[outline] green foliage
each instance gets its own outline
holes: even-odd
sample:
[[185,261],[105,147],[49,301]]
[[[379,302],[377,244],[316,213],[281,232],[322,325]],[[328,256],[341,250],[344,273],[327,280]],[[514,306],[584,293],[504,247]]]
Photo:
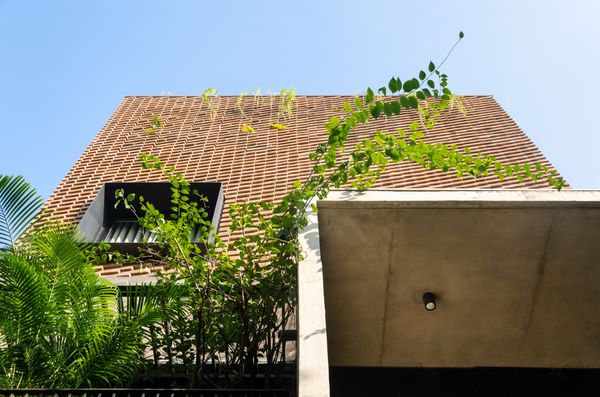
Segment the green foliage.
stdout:
[[137,371],[143,363],[142,356],[144,345],[145,326],[155,321],[149,304],[138,307],[135,315],[120,315],[117,309],[119,292],[115,286],[97,276],[87,260],[85,251],[72,228],[58,225],[47,225],[24,237],[22,244],[4,255],[0,260],[0,374],[0,388],[71,388],[83,386],[113,386],[124,385]]
[[217,108],[215,104],[214,105],[214,100],[218,98],[217,90],[213,88],[208,88],[203,92],[202,96],[202,102],[207,108],[208,113],[211,119],[215,119],[217,115]]
[[0,251],[14,245],[18,237],[26,228],[34,217],[39,213],[42,203],[42,199],[32,187],[20,176],[8,176],[0,175]]
[[[448,56],[437,66],[430,61],[426,71],[420,70],[415,78],[391,78],[387,84],[376,91],[368,87],[365,94],[343,104],[343,115],[330,117],[326,124],[327,138],[309,156],[313,169],[304,181],[299,181],[279,202],[232,203],[229,208],[231,242],[223,242],[207,220],[206,199],[198,195],[184,176],[152,154],[142,154],[142,168],[160,170],[171,185],[171,212],[163,215],[152,203],[122,190],[115,192],[119,204],[131,209],[142,227],[156,234],[156,245],[146,245],[136,258],[111,253],[108,246],[84,247],[71,227],[53,225],[40,227],[21,239],[22,243],[14,247],[15,240],[39,210],[42,201],[22,178],[0,176],[0,248],[13,246],[0,255],[0,388],[30,387],[65,388],[84,386],[124,386],[141,369],[143,353],[149,343],[154,368],[165,368],[169,374],[184,372],[191,380],[189,386],[222,386],[222,379],[203,372],[207,362],[217,363],[229,386],[252,386],[257,377],[259,358],[267,363],[266,387],[277,363],[285,359],[285,347],[279,333],[291,322],[296,298],[296,268],[301,258],[297,232],[307,224],[307,210],[317,211],[312,199],[326,197],[331,189],[349,186],[362,190],[373,186],[390,163],[413,162],[427,169],[454,172],[457,177],[479,177],[494,174],[501,179],[509,178],[538,180],[544,178],[558,190],[565,184],[552,169],[540,164],[503,164],[494,157],[455,146],[425,141],[440,115],[454,107],[463,112],[462,101],[448,89],[448,77],[439,70]],[[128,289],[126,300],[113,285],[96,276],[90,263],[104,263],[110,261],[160,265],[169,271],[160,274],[158,285]],[[378,130],[351,148],[345,147],[355,128],[382,117],[393,117],[416,108],[416,117],[405,129],[389,132]],[[297,96],[293,89],[280,91],[278,118],[291,118]],[[215,89],[207,89],[201,97],[211,119],[216,118]],[[154,115],[146,132],[150,137],[165,126],[161,118]],[[288,128],[284,124],[272,123],[268,127],[282,132]],[[242,94],[235,103],[243,117]],[[241,132],[254,133],[254,128],[244,123]],[[461,31],[453,49],[464,36]],[[255,93],[255,105],[261,100]]]
[[288,89],[281,89],[280,94],[280,99],[278,115],[279,117],[283,117],[285,119],[291,118],[293,112],[294,106],[296,99],[296,91],[292,87]]
[[[160,288],[171,291],[162,295],[161,311],[164,315],[160,324],[155,325],[151,338],[154,365],[165,362],[168,371],[183,370],[191,379],[189,386],[195,387],[216,381],[202,372],[205,364],[218,359],[223,372],[239,375],[227,377],[231,385],[239,385],[249,376],[251,384],[257,378],[258,357],[263,357],[271,371],[283,357],[282,342],[278,335],[292,315],[295,296],[294,262],[286,257],[297,252],[295,248],[284,256],[280,250],[289,244],[276,236],[277,230],[272,228],[269,216],[274,204],[262,202],[231,206],[232,233],[241,233],[241,237],[230,244],[225,244],[214,232],[206,218],[205,201],[194,192],[184,177],[152,155],[142,155],[142,168],[161,170],[172,186],[170,214],[160,214],[151,203],[122,191],[117,192],[118,201],[132,210],[144,228],[156,234],[157,249],[148,246],[137,260],[146,264],[155,263],[177,271],[161,275]],[[201,240],[198,244],[190,238],[198,229],[201,233]],[[138,201],[142,212],[137,214],[132,203]]]
[[[209,375],[201,373],[205,364],[214,359],[219,362],[223,372],[238,375],[228,378],[230,382],[239,382],[245,374],[252,380],[256,378],[258,357],[263,357],[270,366],[283,358],[283,346],[278,334],[290,319],[296,296],[296,268],[301,258],[297,232],[307,224],[306,213],[313,198],[324,198],[332,188],[352,186],[360,190],[373,186],[388,164],[409,161],[431,170],[452,171],[459,177],[467,176],[476,177],[495,174],[500,178],[512,177],[533,179],[546,178],[551,185],[560,189],[563,181],[554,177],[554,172],[542,165],[503,165],[492,156],[472,153],[470,149],[426,142],[425,138],[443,112],[454,107],[462,108],[461,99],[452,95],[445,76],[430,62],[429,75],[420,70],[418,78],[401,79],[394,77],[389,80],[390,97],[385,86],[378,91],[385,96],[376,96],[370,87],[364,96],[343,104],[344,116],[332,116],[325,125],[328,135],[327,141],[319,144],[309,157],[313,162],[312,172],[303,182],[299,182],[278,202],[252,202],[231,204],[229,215],[232,222],[228,233],[236,238],[226,245],[211,229],[203,207],[197,204],[185,178],[154,155],[142,154],[142,168],[160,169],[172,185],[171,214],[161,214],[151,204],[120,191],[117,196],[131,209],[133,200],[139,200],[142,210],[139,219],[141,225],[158,236],[159,251],[146,250],[139,260],[145,263],[154,262],[177,271],[162,275],[161,284],[169,288],[178,287],[175,315],[164,319],[161,327],[165,331],[152,338],[155,365],[162,361],[168,362],[173,371],[177,360],[182,363],[194,387],[215,381]],[[393,117],[406,110],[416,110],[417,117],[406,129],[393,132],[377,131],[347,152],[345,145],[352,131],[359,126],[381,117]],[[196,244],[190,237],[198,227],[203,231],[201,244]],[[170,307],[166,299],[163,308]]]
[[244,106],[244,98],[247,93],[245,92],[241,92],[239,96],[236,99],[236,110],[237,108],[240,113],[240,114],[243,118],[245,115]]
[[151,117],[150,123],[150,127],[148,127],[145,131],[145,133],[149,136],[151,136],[159,132],[162,128],[164,124],[163,120],[162,120],[159,116],[155,115]]
[[260,104],[261,96],[261,92],[259,88],[256,88],[253,93],[254,94],[253,101],[253,105],[256,106]]
[[[312,163],[311,172],[304,181],[300,181],[278,202],[251,202],[230,204],[230,235],[235,237],[227,243],[221,240],[207,219],[205,200],[192,190],[184,176],[152,154],[142,154],[142,168],[159,170],[171,184],[171,210],[169,214],[160,213],[152,203],[123,191],[116,192],[119,203],[132,210],[142,227],[156,234],[156,246],[146,245],[136,260],[141,263],[158,265],[170,271],[160,274],[160,283],[154,288],[159,298],[155,302],[162,319],[150,327],[149,339],[155,369],[164,363],[171,374],[182,371],[191,378],[190,386],[223,386],[214,374],[204,374],[205,363],[217,363],[229,386],[243,384],[248,378],[251,386],[257,377],[259,357],[267,363],[266,382],[277,363],[284,359],[284,348],[280,333],[291,320],[296,297],[296,268],[301,258],[297,232],[307,224],[307,210],[316,208],[311,203],[314,198],[325,198],[331,189],[352,186],[360,190],[372,187],[390,163],[413,162],[427,169],[453,172],[459,177],[479,177],[494,173],[498,178],[537,179],[546,178],[551,185],[560,190],[564,182],[544,165],[505,165],[492,156],[474,153],[470,149],[427,142],[426,137],[442,113],[454,107],[462,110],[461,99],[454,96],[448,86],[448,77],[439,70],[445,59],[437,66],[432,62],[415,76],[402,80],[396,76],[376,92],[368,87],[365,94],[343,104],[343,115],[330,117],[325,125],[327,140],[319,144],[309,156]],[[382,117],[394,117],[408,110],[417,116],[406,128],[391,132],[378,130],[351,148],[345,147],[355,128]],[[278,117],[291,118],[296,94],[291,90],[281,90]],[[215,90],[203,94],[203,99],[210,111]],[[284,124],[272,123],[269,128],[285,130]],[[251,126],[243,123],[242,132],[255,132]],[[138,318],[137,304],[130,306],[136,315],[127,318]],[[148,300],[139,295],[141,305]],[[200,241],[192,240],[199,231]],[[104,252],[100,259],[109,258]]]

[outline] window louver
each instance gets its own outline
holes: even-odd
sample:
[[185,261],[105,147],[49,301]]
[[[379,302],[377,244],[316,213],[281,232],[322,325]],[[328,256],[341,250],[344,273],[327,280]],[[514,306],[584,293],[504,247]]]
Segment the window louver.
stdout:
[[[130,209],[126,209],[122,205],[115,207],[115,192],[119,189],[123,189],[126,194],[134,193],[138,197],[142,195],[147,202],[151,202],[163,214],[168,215],[170,211],[170,202],[171,188],[168,183],[147,182],[149,183],[106,183],[86,211],[79,224],[80,229],[88,242],[96,243],[105,242],[110,244],[119,251],[131,251],[144,242],[151,243],[156,241],[156,234],[141,227]],[[199,197],[191,198],[197,200],[199,204],[205,206],[213,230],[218,230],[224,199],[221,182],[207,182],[205,183],[192,183],[190,188],[199,192]],[[198,227],[192,231],[190,237],[192,241],[199,242],[202,237],[202,230]],[[206,197],[207,203],[201,200]],[[141,213],[139,207],[136,212]]]
[[151,243],[155,242],[156,234],[141,227],[137,221],[118,221],[109,226],[104,241],[108,243],[141,243],[145,241]]

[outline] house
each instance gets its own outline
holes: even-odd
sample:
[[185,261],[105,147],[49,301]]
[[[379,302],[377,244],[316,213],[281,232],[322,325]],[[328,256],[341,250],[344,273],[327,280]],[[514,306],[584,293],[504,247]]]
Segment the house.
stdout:
[[[364,390],[360,384],[344,389],[339,385],[356,383],[358,370],[382,376],[372,369],[441,368],[569,368],[582,370],[573,376],[598,381],[598,373],[583,368],[600,368],[600,256],[594,245],[600,238],[600,193],[596,191],[550,191],[545,180],[500,180],[494,176],[458,179],[452,172],[428,171],[412,163],[391,164],[372,192],[337,191],[318,203],[320,211],[301,235],[306,253],[299,270],[299,396],[329,396],[329,369],[332,368],[332,395],[393,395],[397,394]],[[323,125],[332,114],[339,113],[347,96],[298,96],[290,106],[291,113],[282,112],[278,97],[158,97],[126,97],[46,203],[55,218],[80,223],[89,213],[104,186],[111,183],[165,182],[159,172],[140,169],[140,153],[151,153],[183,173],[190,182],[220,184],[223,216],[216,220],[219,233],[226,242],[237,236],[228,234],[228,205],[257,199],[271,201],[281,198],[295,182],[309,175],[311,163],[307,155],[327,136]],[[444,114],[426,140],[456,145],[492,155],[506,164],[526,163],[553,167],[491,96],[465,96],[464,113],[455,108]],[[97,273],[121,285],[150,280],[160,267],[108,265],[98,265]],[[394,118],[382,118],[357,128],[347,144],[348,148],[376,130],[395,131],[413,121],[417,114],[406,112]],[[423,299],[428,292],[438,307],[431,311],[425,310]],[[274,123],[286,124],[286,130],[269,128]],[[252,125],[254,132],[243,131],[245,125]]]
[[[223,238],[230,239],[226,232],[230,223],[227,215],[230,204],[254,200],[277,200],[283,196],[294,182],[306,176],[312,164],[307,155],[327,137],[324,125],[331,115],[341,113],[343,102],[351,97],[329,96],[300,96],[296,98],[291,116],[281,114],[279,97],[214,97],[184,97],[158,96],[154,97],[126,97],[105,125],[52,194],[46,204],[55,218],[78,223],[105,183],[140,182],[165,182],[159,171],[142,170],[139,155],[143,153],[152,153],[169,165],[175,166],[191,182],[221,182],[225,201],[219,230]],[[431,133],[428,141],[452,144],[489,154],[508,164],[525,163],[551,165],[539,150],[490,96],[464,96],[465,114],[455,108],[446,114]],[[544,180],[519,182],[514,179],[500,180],[494,176],[482,178],[457,178],[453,172],[432,172],[417,165],[404,163],[389,166],[376,186],[391,189],[453,188],[468,189],[548,189],[548,184]],[[346,146],[350,147],[378,129],[389,131],[405,128],[417,117],[415,113],[406,112],[389,119],[383,118],[357,128]],[[97,268],[98,273],[113,280],[148,275],[158,269],[109,267]],[[160,117],[161,125],[149,135],[148,128],[153,124],[153,117]],[[278,121],[289,128],[281,132],[268,126]],[[256,133],[241,132],[244,124],[252,125]]]

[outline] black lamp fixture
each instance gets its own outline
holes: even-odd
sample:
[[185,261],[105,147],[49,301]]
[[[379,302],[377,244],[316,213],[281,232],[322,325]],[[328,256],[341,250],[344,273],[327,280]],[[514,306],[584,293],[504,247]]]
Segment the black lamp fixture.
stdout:
[[423,302],[426,310],[428,311],[432,311],[436,309],[436,298],[437,298],[433,293],[429,292],[425,292],[423,295]]

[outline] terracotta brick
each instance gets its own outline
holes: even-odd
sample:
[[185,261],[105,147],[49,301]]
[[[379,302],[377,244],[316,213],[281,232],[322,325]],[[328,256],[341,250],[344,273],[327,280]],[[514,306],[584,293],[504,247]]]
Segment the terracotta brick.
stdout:
[[[231,203],[253,200],[276,200],[282,197],[295,181],[305,179],[312,166],[307,157],[326,136],[324,125],[330,116],[341,111],[343,101],[353,98],[340,96],[298,96],[292,117],[288,120],[278,117],[278,98],[249,96],[243,100],[244,116],[236,106],[236,97],[220,97],[210,99],[217,112],[216,117],[211,117],[201,97],[145,97],[127,96],[122,102],[54,192],[46,204],[55,218],[77,223],[104,182],[125,181],[165,181],[159,171],[140,170],[139,153],[149,152],[159,156],[166,164],[175,165],[190,181],[221,181],[224,185],[226,201],[220,233],[227,242],[232,236],[227,235],[228,208]],[[501,162],[551,165],[539,150],[491,96],[468,96],[463,98],[466,111],[464,115],[455,110],[442,115],[433,131],[426,137],[426,141],[469,147],[474,151],[496,156]],[[548,188],[545,181],[519,183],[511,178],[501,182],[494,176],[457,179],[454,172],[431,172],[411,163],[391,164],[376,187],[398,188]],[[406,127],[417,117],[414,112],[404,111],[401,115],[389,119],[383,118],[358,127],[349,138],[347,150],[378,129],[390,132]],[[97,267],[98,274],[127,276],[155,272],[157,267]],[[164,121],[164,127],[151,137],[144,132],[155,114]],[[289,129],[280,132],[270,129],[269,124],[274,122],[285,124]],[[251,134],[241,132],[242,123],[252,125],[256,132]]]

